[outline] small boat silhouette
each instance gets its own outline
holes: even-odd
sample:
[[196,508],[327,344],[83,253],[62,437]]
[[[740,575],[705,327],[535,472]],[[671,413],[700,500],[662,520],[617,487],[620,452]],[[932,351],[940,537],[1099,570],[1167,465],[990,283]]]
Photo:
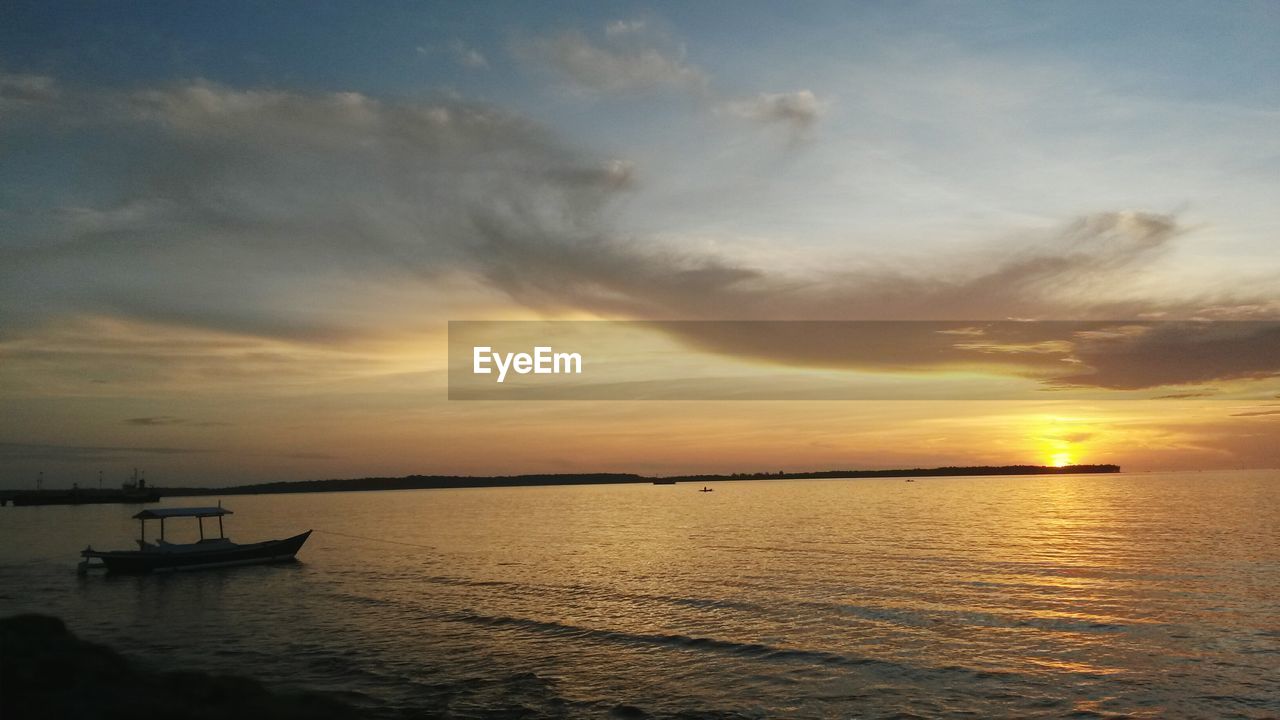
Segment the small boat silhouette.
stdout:
[[[81,574],[92,568],[104,568],[109,572],[134,573],[158,572],[292,561],[312,530],[283,540],[270,540],[247,544],[232,543],[223,533],[223,516],[233,513],[220,505],[216,507],[159,508],[140,511],[132,517],[141,521],[141,535],[137,542],[140,549],[133,551],[96,551],[89,547],[80,553],[84,559],[77,567]],[[164,538],[164,521],[170,518],[196,518],[199,524],[200,540],[195,543],[183,544],[167,542]],[[203,519],[215,516],[218,520],[219,537],[205,537]],[[160,536],[151,542],[146,541],[146,520],[160,520]]]
[[713,492],[713,489],[705,486],[703,488],[698,491],[701,492]]

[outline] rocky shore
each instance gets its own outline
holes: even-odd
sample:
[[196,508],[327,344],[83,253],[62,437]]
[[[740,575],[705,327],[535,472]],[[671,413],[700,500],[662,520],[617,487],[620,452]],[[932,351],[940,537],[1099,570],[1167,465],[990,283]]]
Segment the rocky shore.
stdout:
[[362,711],[335,699],[318,693],[286,693],[273,690],[250,678],[193,672],[150,671],[138,666],[109,647],[81,640],[71,633],[58,617],[30,614],[0,618],[0,716],[7,719],[82,720],[104,719],[177,718],[232,720],[345,720],[366,716]]

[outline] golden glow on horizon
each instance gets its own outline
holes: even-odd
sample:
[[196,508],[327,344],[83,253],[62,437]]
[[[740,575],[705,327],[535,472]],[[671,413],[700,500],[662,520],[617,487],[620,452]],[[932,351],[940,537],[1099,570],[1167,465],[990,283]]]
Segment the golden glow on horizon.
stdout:
[[[0,413],[0,438],[20,438],[7,479],[32,477],[41,470],[91,484],[99,469],[127,474],[136,463],[179,484],[218,483],[229,474],[252,481],[416,474],[514,474],[536,472],[632,472],[664,474],[990,465],[1030,462],[1060,467],[1081,462],[1113,462],[1129,468],[1274,467],[1274,400],[1171,399],[1118,399],[1112,402],[1077,401],[1055,394],[1042,401],[822,401],[466,403],[446,399],[447,340],[444,327],[343,341],[278,340],[128,320],[87,317],[44,326],[27,338],[0,340],[2,395],[39,412]],[[166,452],[139,456],[137,448],[161,448]],[[969,385],[975,379],[948,375],[948,380]],[[684,368],[664,365],[674,376]]]

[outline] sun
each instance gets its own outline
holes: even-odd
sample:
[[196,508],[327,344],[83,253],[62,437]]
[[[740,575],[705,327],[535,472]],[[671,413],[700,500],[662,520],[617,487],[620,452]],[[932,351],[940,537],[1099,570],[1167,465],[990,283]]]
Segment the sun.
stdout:
[[1050,464],[1054,467],[1064,467],[1072,464],[1072,458],[1069,452],[1058,452],[1050,456]]

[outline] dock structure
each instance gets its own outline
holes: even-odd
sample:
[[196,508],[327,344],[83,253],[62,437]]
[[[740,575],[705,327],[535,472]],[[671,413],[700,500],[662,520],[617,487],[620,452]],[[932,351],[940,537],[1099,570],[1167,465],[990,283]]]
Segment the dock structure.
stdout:
[[113,504],[149,503],[159,501],[160,495],[156,490],[144,489],[130,491],[109,489],[86,489],[75,488],[67,490],[0,491],[0,506],[10,505],[19,506]]
[[156,490],[147,486],[145,478],[135,469],[130,480],[122,484],[119,489],[102,488],[102,472],[99,473],[98,488],[84,489],[75,484],[69,489],[45,489],[43,472],[38,474],[35,490],[0,490],[0,506],[84,505],[89,504],[125,504],[158,502],[161,494]]

